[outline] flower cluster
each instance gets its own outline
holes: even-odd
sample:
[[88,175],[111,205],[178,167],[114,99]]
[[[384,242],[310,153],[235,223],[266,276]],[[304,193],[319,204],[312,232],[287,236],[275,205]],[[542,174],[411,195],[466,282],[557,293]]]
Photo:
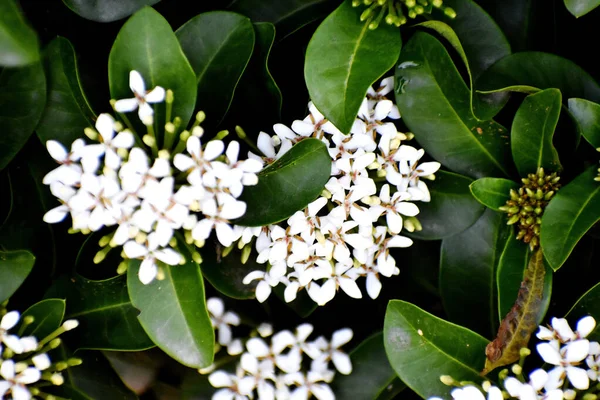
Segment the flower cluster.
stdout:
[[[577,398],[587,398],[588,390],[596,390],[589,382],[600,382],[600,343],[586,339],[596,326],[594,317],[588,316],[578,320],[576,331],[573,331],[565,319],[553,318],[550,327],[540,326],[537,336],[542,342],[537,345],[537,351],[543,360],[548,366],[549,372],[542,368],[532,371],[527,378],[523,375],[522,367],[524,359],[531,352],[527,349],[521,349],[522,358],[520,363],[512,366],[511,370],[517,377],[508,376],[509,370],[500,371],[499,377],[503,380],[504,391],[485,381],[481,388],[471,383],[455,389],[450,393],[455,400],[485,400],[487,395],[487,400],[500,400],[508,398],[513,398],[523,400],[571,400]],[[452,385],[460,384],[447,376],[442,376],[442,382]],[[429,400],[440,400],[436,396]],[[597,398],[590,393],[591,398]]]
[[[3,315],[0,321],[0,398],[11,398],[15,400],[29,400],[34,396],[44,398],[48,397],[41,391],[49,385],[60,385],[65,381],[60,372],[69,367],[81,364],[81,360],[75,358],[64,361],[53,363],[47,353],[60,345],[61,341],[58,336],[64,332],[75,328],[79,323],[75,320],[67,320],[55,331],[43,339],[38,341],[37,337],[31,336],[20,337],[9,331],[16,327],[20,319],[20,314],[16,311],[12,311]],[[23,327],[34,322],[32,317],[25,317],[21,323]]]
[[547,175],[543,168],[539,168],[536,173],[528,174],[528,177],[522,179],[523,186],[517,190],[510,189],[510,197],[505,206],[500,207],[499,210],[507,213],[509,218],[507,223],[510,225],[518,223],[518,228],[517,239],[529,244],[532,251],[536,249],[539,245],[539,239],[542,215],[545,208],[555,193],[559,190],[560,186],[559,182],[560,178],[556,172]]
[[402,7],[406,8],[406,14],[410,19],[414,19],[423,14],[431,14],[433,9],[440,9],[447,16],[451,18],[456,18],[456,13],[452,8],[443,5],[443,0],[352,0],[352,6],[356,7],[364,5],[368,7],[363,12],[360,17],[360,21],[368,21],[369,29],[376,29],[384,18],[386,23],[398,27],[407,23],[407,19]]
[[[268,163],[281,156],[295,143],[308,137],[318,138],[326,144],[333,162],[330,179],[322,196],[288,219],[286,226],[271,225],[261,229],[246,230],[239,244],[240,248],[247,245],[256,234],[257,263],[269,263],[268,271],[253,271],[244,278],[245,285],[257,279],[256,298],[264,302],[271,293],[271,288],[281,283],[285,285],[285,301],[292,302],[300,289],[306,289],[311,298],[321,306],[329,302],[340,288],[351,297],[361,298],[362,294],[356,283],[357,278],[365,275],[367,292],[371,298],[377,298],[381,289],[380,276],[390,277],[399,273],[395,260],[390,254],[390,249],[411,246],[412,240],[400,235],[402,228],[412,231],[421,227],[415,217],[420,210],[412,201],[430,201],[430,194],[423,178],[431,179],[440,166],[437,162],[419,162],[425,151],[401,143],[412,135],[399,132],[392,120],[400,118],[398,110],[392,101],[385,97],[393,88],[393,78],[385,78],[377,90],[370,88],[349,135],[343,134],[317,110],[313,104],[309,104],[310,114],[303,120],[296,120],[290,128],[281,124],[274,125],[275,135],[271,137],[262,131],[258,138],[258,148],[264,155],[263,160]],[[261,159],[258,155],[248,154],[255,159]],[[377,182],[385,183],[378,188]]]
[[[352,372],[350,357],[339,349],[352,339],[353,332],[347,328],[334,332],[330,342],[321,336],[312,341],[307,340],[313,331],[313,326],[307,323],[298,326],[295,331],[283,330],[274,334],[272,326],[268,324],[261,324],[256,330],[255,335],[245,341],[245,351],[241,339],[232,339],[231,326],[238,326],[241,320],[235,313],[225,310],[222,300],[218,298],[210,298],[207,303],[213,325],[218,332],[218,343],[223,346],[227,346],[227,350],[230,355],[241,355],[233,374],[222,369],[212,372],[209,376],[210,384],[218,389],[211,399],[232,399],[241,400],[257,398],[262,400],[307,399],[312,395],[319,400],[334,400],[335,396],[328,384],[332,382],[336,371],[330,368],[331,363],[338,372],[346,375]],[[210,372],[214,370],[213,366],[200,372]],[[310,361],[310,367],[306,372],[306,365]]]
[[[163,137],[159,139],[154,132],[153,108],[148,104],[166,101],[167,116],[171,114],[173,94],[159,86],[147,92],[141,75],[135,71],[130,72],[130,85],[136,97],[113,102],[115,109],[121,112],[138,110],[138,115],[148,131],[140,141],[128,119],[121,115],[128,128],[108,114],[98,115],[94,130],[88,127],[85,134],[98,143],[86,144],[83,139],[74,140],[68,152],[58,141],[47,141],[48,152],[61,165],[46,175],[43,181],[62,204],[49,211],[43,218],[48,223],[60,222],[70,213],[74,230],[86,233],[97,231],[104,227],[116,227],[113,233],[102,238],[100,245],[104,248],[96,255],[95,262],[100,262],[112,248],[123,246],[123,259],[141,259],[139,278],[145,285],[161,275],[160,264],[175,265],[185,262],[184,258],[177,249],[178,240],[174,233],[180,229],[184,230],[186,242],[201,247],[214,229],[218,239],[224,246],[229,246],[236,239],[229,221],[245,214],[246,204],[238,199],[245,185],[257,184],[257,173],[263,168],[260,160],[238,160],[239,142],[233,141],[227,146],[218,138],[202,143],[203,130],[199,125],[205,116],[200,111],[191,130],[178,131],[180,120],[166,121]],[[120,274],[126,270],[127,263],[123,262],[119,267]]]

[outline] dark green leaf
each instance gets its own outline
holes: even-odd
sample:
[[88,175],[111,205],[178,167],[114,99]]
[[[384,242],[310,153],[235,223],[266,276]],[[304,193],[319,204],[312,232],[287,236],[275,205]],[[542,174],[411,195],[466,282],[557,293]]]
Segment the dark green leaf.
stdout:
[[242,283],[243,278],[252,271],[258,270],[262,270],[266,267],[256,263],[256,254],[251,254],[246,263],[242,265],[241,258],[241,251],[236,247],[226,256],[222,256],[223,248],[217,240],[211,240],[206,242],[205,246],[199,250],[202,256],[202,260],[201,269],[204,276],[210,283],[214,287],[220,292],[229,297],[237,299],[250,299],[255,297],[256,281],[248,285]]
[[39,50],[39,42],[36,34],[24,18],[16,0],[2,0],[0,3],[0,66],[15,67],[26,65],[38,61],[40,57]]
[[141,283],[138,276],[140,262],[135,260],[130,262],[128,270],[128,285],[130,297],[134,305],[141,311],[138,318],[144,329],[158,347],[174,359],[187,366],[195,368],[204,368],[213,362],[215,338],[213,329],[206,306],[203,280],[198,264],[192,261],[187,249],[179,247],[187,261],[184,265],[170,266],[163,266],[165,276],[163,280],[155,280],[147,285]]
[[34,318],[34,322],[26,326],[20,336],[35,336],[40,341],[45,338],[61,326],[65,312],[65,300],[59,299],[45,299],[31,306],[22,314],[21,319],[22,321],[26,316],[30,316]]
[[476,222],[485,209],[474,199],[469,190],[469,185],[472,181],[471,179],[454,173],[443,171],[437,171],[435,181],[427,184],[431,194],[431,202],[422,202],[418,204],[420,212],[417,217],[423,228],[422,230],[411,233],[411,237],[427,240],[435,240],[451,236],[460,233]]
[[181,46],[195,73],[198,88],[197,101],[197,108],[205,111],[208,117],[216,123],[220,122],[229,109],[237,85],[252,55],[255,39],[254,29],[250,20],[245,16],[231,12],[221,11],[215,11],[201,14],[193,18],[177,30],[176,34]]
[[443,45],[431,35],[423,32],[417,32],[403,49],[396,72],[396,97],[398,106],[405,122],[428,153],[447,167],[461,174],[476,178],[491,175],[507,175],[510,162],[508,140],[508,135],[505,128],[491,120],[487,121],[478,121],[470,110],[470,93]]
[[[537,19],[532,5],[533,0],[506,0],[499,2],[496,0],[478,0],[477,3],[483,7],[500,27],[509,40],[513,51],[523,51],[530,47],[529,42],[533,40],[532,30],[534,23]],[[540,3],[542,7],[545,5]]]
[[64,384],[59,386],[49,386],[44,388],[44,392],[61,398],[73,400],[94,400],[94,398],[88,396],[80,390],[68,384]]
[[31,271],[35,262],[35,256],[26,250],[17,250],[15,251],[0,251],[0,303],[6,300],[20,287]]
[[6,68],[0,72],[0,126],[3,130],[0,134],[0,171],[6,166],[25,144],[36,126],[43,112],[46,99],[46,81],[41,63],[35,63],[28,66],[17,68]]
[[546,259],[554,271],[558,270],[566,260],[579,240],[600,218],[600,183],[593,180],[597,174],[597,167],[594,165],[557,192],[546,208],[542,217],[541,232],[541,245]]
[[514,161],[521,176],[526,178],[529,173],[534,173],[541,167],[548,171],[556,171],[562,169],[557,152],[553,145],[553,138],[560,114],[562,103],[561,92],[557,89],[547,89],[534,94],[527,96],[518,110],[513,121],[511,133],[511,147]]
[[538,52],[523,52],[510,55],[500,60],[482,74],[477,84],[477,88],[483,90],[495,90],[524,85],[538,89],[557,88],[562,92],[563,98],[579,97],[598,102],[600,98],[600,87],[590,75],[573,62],[553,54]]
[[[513,230],[502,251],[498,265],[497,277],[498,303],[498,308],[500,319],[507,315],[516,301],[521,283],[524,279],[526,270],[531,254],[529,250],[529,246],[521,241],[517,240],[514,230]],[[542,301],[542,307],[540,308],[537,320],[537,324],[541,323],[549,306],[552,292],[553,272],[547,265],[544,277],[544,285]]]
[[[108,65],[110,93],[114,99],[121,99],[134,97],[129,86],[129,75],[131,70],[136,70],[142,75],[147,89],[151,89],[157,86],[172,90],[174,94],[174,101],[172,111],[172,117],[179,116],[182,121],[182,126],[186,126],[194,111],[196,100],[196,81],[194,72],[168,22],[157,12],[149,7],[144,7],[127,20],[121,29],[110,52]],[[165,106],[161,103],[155,106],[155,131],[160,145],[162,142],[162,134],[166,116]],[[131,114],[130,120],[137,120],[137,113]]]
[[600,105],[596,103],[583,99],[575,98],[568,99],[569,110],[581,130],[581,133],[590,144],[596,148],[600,148]]
[[309,138],[297,143],[285,154],[258,174],[259,180],[258,185],[246,187],[240,199],[247,203],[246,215],[235,221],[236,225],[249,226],[263,226],[279,222],[287,218],[297,211],[303,209],[320,195],[330,176],[331,166],[331,159],[325,145],[319,139]]
[[403,382],[422,397],[438,396],[449,400],[451,388],[443,384],[439,379],[442,374],[451,376],[458,381],[480,381],[479,372],[483,366],[485,357],[484,351],[488,341],[479,335],[465,328],[440,319],[409,303],[399,300],[391,300],[388,305],[384,325],[384,343],[389,362]]
[[381,394],[388,392],[387,388],[397,378],[395,372],[388,362],[384,346],[383,332],[378,332],[365,340],[354,349],[350,354],[353,369],[350,375],[338,375],[331,386],[337,398],[342,399],[365,400],[374,400]]
[[475,199],[485,206],[495,211],[499,211],[499,207],[504,206],[510,198],[510,189],[518,190],[519,184],[511,180],[500,178],[482,178],[477,180],[470,185],[470,189]]
[[571,14],[578,18],[588,13],[600,5],[600,0],[564,0],[565,5]]
[[83,18],[98,22],[112,22],[126,17],[132,14],[144,6],[149,5],[153,5],[161,0],[63,0],[66,6]]
[[48,84],[48,91],[46,107],[36,130],[37,135],[44,144],[48,140],[57,140],[68,148],[75,139],[82,137],[84,128],[91,126],[95,116],[86,98],[81,86],[77,69],[76,56],[72,45],[66,38],[58,37],[49,44],[45,52],[45,65]]
[[[503,245],[507,239],[510,228],[506,226],[503,215],[487,209],[479,220],[472,227],[457,235],[446,238],[442,241],[440,265],[440,292],[445,309],[451,321],[465,326],[487,336],[492,334],[496,331],[498,319],[497,315],[496,292],[496,270]],[[470,311],[465,314],[465,308]]]
[[278,34],[278,39],[280,40],[308,24],[325,16],[337,6],[339,2],[335,0],[275,0],[271,1],[259,0],[235,0],[231,6],[231,10],[243,14],[252,19],[253,22],[270,22],[276,26]]
[[524,279],[519,290],[512,309],[504,318],[501,323],[496,337],[486,348],[486,358],[485,368],[482,372],[483,376],[496,368],[512,364],[520,359],[520,349],[528,347],[530,336],[538,327],[538,319],[544,306],[543,302],[546,268],[542,252],[539,248],[533,254],[529,261],[524,275]]
[[[595,318],[596,321],[600,321],[600,283],[598,283],[581,296],[568,312],[566,316],[573,326],[575,326],[576,321],[586,316],[590,315]],[[596,341],[600,340],[600,324],[597,323],[595,328],[587,337],[587,339]]]
[[398,29],[383,23],[375,30],[368,29],[368,24],[359,20],[361,11],[351,6],[351,0],[347,0],[323,21],[314,34],[307,48],[304,75],[311,99],[316,107],[338,128],[345,133],[349,133],[368,88],[392,67],[398,58],[402,44]]
[[144,350],[155,346],[147,336],[137,320],[138,312],[131,303],[128,296],[125,276],[119,276],[111,279],[100,281],[93,281],[76,275],[71,278],[69,286],[61,294],[66,295],[67,305],[66,318],[75,318],[81,323],[73,337],[73,345],[75,349],[94,349],[132,351],[137,350]]

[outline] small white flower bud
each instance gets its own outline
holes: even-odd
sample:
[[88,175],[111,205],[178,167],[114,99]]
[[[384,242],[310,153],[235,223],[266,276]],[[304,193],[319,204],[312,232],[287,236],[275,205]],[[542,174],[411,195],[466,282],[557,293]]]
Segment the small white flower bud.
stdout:
[[451,376],[447,375],[444,375],[440,376],[440,381],[445,385],[449,386],[453,386],[455,383],[455,381]]
[[71,330],[79,326],[79,322],[78,321],[74,319],[70,319],[70,320],[65,321],[62,326],[67,331]]

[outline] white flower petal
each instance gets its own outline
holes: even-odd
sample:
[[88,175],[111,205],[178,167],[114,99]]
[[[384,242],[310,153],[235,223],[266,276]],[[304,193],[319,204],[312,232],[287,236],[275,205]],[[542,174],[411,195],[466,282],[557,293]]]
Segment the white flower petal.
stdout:
[[258,283],[258,284],[256,288],[255,295],[257,300],[261,303],[263,303],[268,298],[271,293],[271,287],[266,281],[262,280]]
[[141,96],[145,96],[146,89],[144,81],[141,75],[138,71],[134,70],[131,70],[129,76],[129,85],[131,90]]
[[59,162],[64,162],[68,159],[68,155],[67,151],[63,145],[59,142],[54,140],[47,140],[46,145],[47,149],[52,158]]
[[115,102],[114,107],[115,111],[122,113],[130,112],[136,110],[138,106],[138,102],[136,98],[130,98],[128,99],[122,99]]
[[258,358],[264,358],[270,355],[271,351],[263,339],[257,338],[250,338],[246,344],[246,347],[249,353]]
[[150,91],[146,94],[145,95],[145,101],[149,103],[153,103],[162,102],[165,98],[165,89],[160,86],[156,86],[155,88]]
[[231,387],[233,384],[233,380],[232,380],[230,375],[227,373],[223,371],[215,371],[209,375],[208,379],[211,385],[218,388],[221,387]]
[[147,258],[142,261],[138,274],[139,279],[144,285],[148,284],[153,281],[157,274],[158,270],[154,259],[151,258]]
[[572,385],[577,389],[582,390],[587,390],[589,387],[589,377],[584,369],[572,366],[567,366],[566,368],[567,376]]
[[591,316],[586,316],[578,321],[577,326],[577,332],[581,338],[584,338],[588,336],[594,329],[596,325],[596,323],[595,319]]
[[213,160],[222,154],[224,150],[224,144],[222,141],[218,140],[210,140],[206,145],[204,152],[204,158],[207,160],[211,161]]
[[335,331],[332,336],[331,343],[332,347],[337,348],[338,348],[349,342],[352,338],[353,337],[353,333],[351,329],[349,328],[346,328]]
[[366,289],[368,294],[372,299],[376,299],[381,291],[382,285],[380,281],[375,273],[368,273],[366,279]]
[[545,342],[537,345],[537,351],[544,361],[550,364],[555,365],[560,365],[562,358],[560,354],[550,343]]
[[564,358],[568,362],[572,363],[579,362],[585,359],[589,355],[589,351],[590,345],[589,341],[585,339],[581,339],[583,340],[578,340],[571,342],[566,345],[566,350]]
[[20,383],[25,384],[31,384],[36,382],[40,380],[41,378],[41,373],[38,369],[31,367],[29,367],[20,373],[19,373],[15,380]]
[[362,294],[356,283],[353,279],[349,278],[340,278],[339,277],[338,282],[342,290],[348,295],[353,298],[359,299],[362,298]]
[[35,368],[36,368],[41,371],[46,369],[50,367],[51,363],[51,361],[49,357],[46,353],[36,354],[33,358],[32,356],[32,361],[34,364]]
[[345,375],[349,375],[352,371],[352,366],[350,358],[347,354],[337,351],[332,354],[332,361],[336,368],[339,372]]
[[9,330],[14,327],[18,323],[20,316],[20,315],[18,311],[11,311],[4,315],[0,321],[0,329],[1,329],[5,331]]

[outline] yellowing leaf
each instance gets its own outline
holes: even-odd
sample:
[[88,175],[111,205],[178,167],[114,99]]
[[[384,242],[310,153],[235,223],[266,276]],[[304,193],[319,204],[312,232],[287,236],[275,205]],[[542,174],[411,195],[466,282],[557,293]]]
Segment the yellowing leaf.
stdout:
[[498,331],[496,339],[486,346],[486,363],[481,375],[485,375],[496,368],[507,365],[519,360],[519,354],[520,348],[527,347],[531,334],[537,329],[537,317],[542,305],[545,271],[543,252],[539,248],[533,255],[525,272],[524,280],[521,284],[515,304],[502,321]]

